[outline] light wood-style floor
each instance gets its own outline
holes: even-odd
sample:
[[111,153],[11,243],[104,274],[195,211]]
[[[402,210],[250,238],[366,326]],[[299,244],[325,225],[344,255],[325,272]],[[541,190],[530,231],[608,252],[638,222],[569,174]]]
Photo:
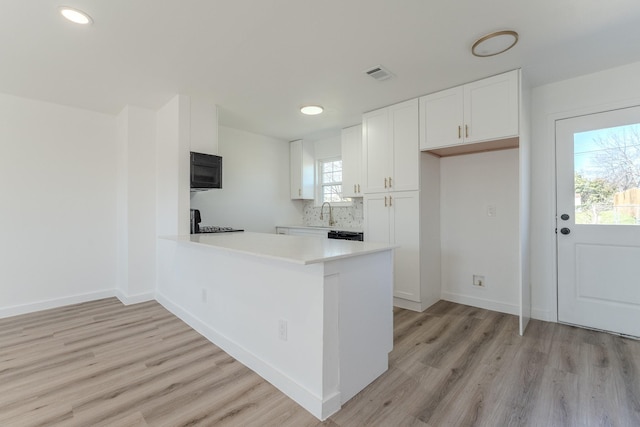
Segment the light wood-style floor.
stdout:
[[423,314],[397,309],[394,315],[395,344],[388,371],[344,406],[341,411],[322,423],[261,378],[217,348],[155,302],[125,307],[117,299],[107,299],[0,320],[0,427],[9,426],[317,426],[624,426],[640,426],[640,342],[619,337],[562,325],[532,321],[524,337],[518,336],[516,317],[441,301]]

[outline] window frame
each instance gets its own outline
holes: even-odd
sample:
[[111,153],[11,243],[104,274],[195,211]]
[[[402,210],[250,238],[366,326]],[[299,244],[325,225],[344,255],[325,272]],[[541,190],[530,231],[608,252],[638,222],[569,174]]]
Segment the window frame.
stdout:
[[[335,156],[319,159],[317,159],[316,163],[316,167],[317,175],[316,173],[315,200],[315,207],[321,207],[324,202],[323,199],[324,192],[323,191],[324,186],[323,177],[323,164],[338,161],[342,161],[342,156]],[[353,203],[351,198],[345,198],[341,195],[342,201],[338,202],[329,202],[332,207],[341,206],[352,206]],[[342,188],[342,182],[344,181],[339,181]]]

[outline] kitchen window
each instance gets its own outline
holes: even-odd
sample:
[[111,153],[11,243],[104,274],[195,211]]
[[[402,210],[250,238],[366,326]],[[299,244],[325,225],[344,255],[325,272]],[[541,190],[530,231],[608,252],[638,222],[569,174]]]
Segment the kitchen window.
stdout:
[[334,205],[345,204],[350,204],[351,198],[342,198],[342,159],[338,156],[337,158],[323,159],[318,161],[318,195],[317,199],[320,203],[329,202]]

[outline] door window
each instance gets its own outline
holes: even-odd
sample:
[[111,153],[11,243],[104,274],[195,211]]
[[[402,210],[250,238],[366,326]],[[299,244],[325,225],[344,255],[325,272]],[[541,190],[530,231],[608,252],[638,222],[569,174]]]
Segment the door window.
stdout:
[[632,124],[574,133],[574,177],[575,199],[575,224],[620,225],[640,225],[640,124]]

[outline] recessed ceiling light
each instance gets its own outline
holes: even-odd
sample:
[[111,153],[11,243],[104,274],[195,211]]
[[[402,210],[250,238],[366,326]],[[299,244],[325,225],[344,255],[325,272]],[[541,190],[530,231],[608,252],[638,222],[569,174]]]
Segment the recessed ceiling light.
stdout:
[[472,55],[479,57],[487,57],[497,55],[506,51],[513,47],[518,41],[518,33],[510,30],[506,30],[502,31],[499,31],[488,34],[475,41],[472,47]]
[[86,13],[80,10],[76,9],[66,6],[60,6],[59,9],[60,12],[63,17],[72,22],[83,25],[87,25],[93,22],[92,18]]
[[306,115],[316,115],[321,114],[324,110],[322,106],[314,105],[307,105],[309,106],[304,106],[300,108],[301,113],[305,114]]

